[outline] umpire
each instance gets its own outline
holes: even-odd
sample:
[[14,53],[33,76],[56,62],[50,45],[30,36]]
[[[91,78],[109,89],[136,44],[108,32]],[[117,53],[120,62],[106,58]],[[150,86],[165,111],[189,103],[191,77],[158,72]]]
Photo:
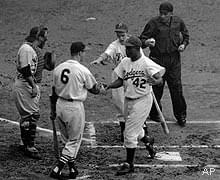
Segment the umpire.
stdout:
[[[171,97],[173,108],[174,115],[177,120],[177,123],[181,126],[185,126],[186,122],[186,111],[187,107],[183,93],[181,79],[181,65],[180,52],[183,52],[189,43],[189,34],[185,24],[183,20],[177,16],[173,15],[173,5],[168,2],[162,2],[159,7],[159,15],[149,20],[149,21],[145,26],[143,31],[140,36],[143,46],[143,48],[150,47],[150,52],[149,57],[158,64],[166,68],[166,72],[164,76],[163,75],[164,80],[163,84],[159,86],[153,86],[153,90],[161,109],[162,107],[160,101],[162,97],[165,81],[167,82]],[[151,120],[158,121],[158,114],[155,105],[153,105],[151,110],[150,115]]]

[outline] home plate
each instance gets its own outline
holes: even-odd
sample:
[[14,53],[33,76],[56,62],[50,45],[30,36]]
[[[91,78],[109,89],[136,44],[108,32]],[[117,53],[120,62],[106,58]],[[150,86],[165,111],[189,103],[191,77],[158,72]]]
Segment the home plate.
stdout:
[[155,158],[156,159],[164,161],[182,161],[182,159],[179,152],[172,152],[162,151],[164,152],[160,152],[156,153]]

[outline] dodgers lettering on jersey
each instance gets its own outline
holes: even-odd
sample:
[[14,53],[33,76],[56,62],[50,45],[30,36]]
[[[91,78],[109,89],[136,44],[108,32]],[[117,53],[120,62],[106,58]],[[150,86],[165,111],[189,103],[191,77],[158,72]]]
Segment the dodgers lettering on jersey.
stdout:
[[97,83],[96,80],[89,70],[84,66],[77,61],[73,60],[67,60],[66,62],[62,63],[55,68],[53,75],[53,84],[55,87],[56,94],[60,97],[67,99],[78,100],[83,101],[86,99],[87,95],[87,89],[90,89]]
[[[119,63],[120,63],[123,58],[127,57],[126,53],[126,49],[125,45],[121,44],[118,38],[117,40],[113,41],[107,48],[105,51],[105,53],[109,55],[111,58],[114,66],[117,67]],[[144,54],[142,47],[140,50],[142,55]]]
[[131,59],[127,57],[122,60],[120,64],[116,67],[115,71],[118,76],[124,80],[125,96],[125,97],[134,98],[138,98],[143,96],[146,95],[152,91],[152,87],[147,83],[147,78],[159,72],[161,76],[165,74],[165,68],[157,64],[144,55],[142,54],[143,55],[139,59],[135,61],[131,61]]
[[[36,72],[38,60],[37,54],[36,53],[32,47],[29,43],[24,43],[19,49],[18,51],[16,65],[18,70],[19,69],[23,68],[25,67],[29,65],[30,65],[31,69],[31,72],[33,76]],[[26,80],[22,77],[24,76],[18,71],[17,72],[17,78],[19,79],[21,79]]]

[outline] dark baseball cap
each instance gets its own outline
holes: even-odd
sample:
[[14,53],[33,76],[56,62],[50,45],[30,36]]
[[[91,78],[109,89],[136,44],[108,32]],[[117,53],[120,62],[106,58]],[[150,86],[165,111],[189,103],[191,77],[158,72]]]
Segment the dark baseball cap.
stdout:
[[128,32],[128,28],[126,24],[122,23],[118,23],[120,24],[116,24],[115,28],[115,32],[126,32],[124,33]]
[[173,5],[169,2],[165,2],[161,3],[159,7],[159,11],[162,11],[173,12]]
[[130,36],[125,42],[124,45],[128,47],[141,47],[142,46],[142,42],[141,41],[138,37],[134,36]]
[[73,54],[87,50],[91,49],[87,47],[83,42],[79,41],[78,42],[74,42],[72,43],[70,48],[71,54]]

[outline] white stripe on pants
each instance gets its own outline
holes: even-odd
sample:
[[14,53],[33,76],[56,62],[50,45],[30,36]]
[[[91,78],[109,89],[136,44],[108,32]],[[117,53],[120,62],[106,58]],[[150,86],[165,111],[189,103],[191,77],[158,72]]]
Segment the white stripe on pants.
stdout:
[[140,138],[144,137],[144,133],[143,126],[145,121],[148,116],[151,109],[152,104],[153,100],[151,93],[148,94],[138,99],[134,100],[130,100],[126,98],[125,99],[125,125],[124,138],[125,136],[124,142],[124,146],[127,148],[136,148],[138,143],[138,139],[142,139]]
[[85,122],[85,115],[84,106],[82,101],[76,101],[70,102],[65,100],[59,99],[58,99],[56,107],[57,118],[59,127],[61,133],[61,137],[63,141],[65,144],[65,146],[62,151],[62,155],[66,155],[70,158],[76,158],[78,151],[80,147],[84,128]]

